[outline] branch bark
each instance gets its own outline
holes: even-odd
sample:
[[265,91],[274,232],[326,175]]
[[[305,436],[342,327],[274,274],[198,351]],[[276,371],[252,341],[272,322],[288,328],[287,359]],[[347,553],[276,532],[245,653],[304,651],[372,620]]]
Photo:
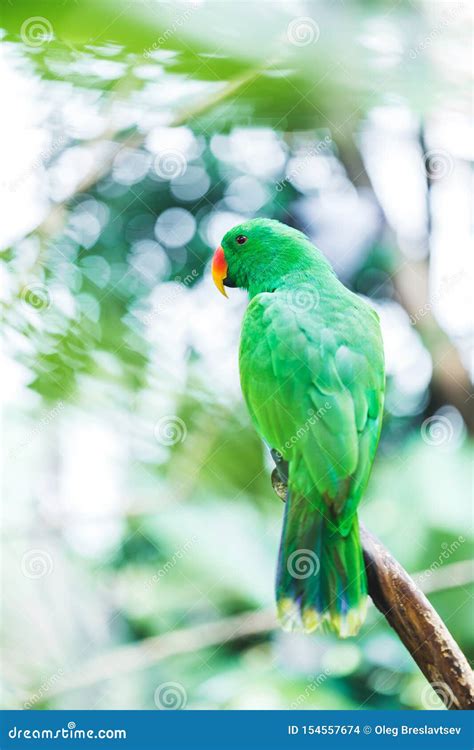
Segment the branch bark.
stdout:
[[[360,528],[363,551],[368,581],[369,594],[374,604],[397,634],[438,696],[449,709],[474,709],[474,675],[466,658],[444,623],[426,597],[403,568],[375,536],[361,523]],[[275,469],[272,475],[272,484],[276,492],[283,501],[286,497],[286,487]]]
[[377,539],[361,524],[361,538],[368,580],[369,593],[375,605],[395,631],[435,691],[449,709],[474,709],[474,675],[467,660],[442,620],[426,597],[399,563]]

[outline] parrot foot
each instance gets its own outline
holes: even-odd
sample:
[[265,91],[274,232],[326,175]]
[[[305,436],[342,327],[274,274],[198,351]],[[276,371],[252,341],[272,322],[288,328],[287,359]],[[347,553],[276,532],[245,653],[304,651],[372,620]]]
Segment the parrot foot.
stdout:
[[271,455],[275,463],[276,469],[278,472],[281,482],[288,485],[288,477],[289,471],[288,462],[284,460],[284,459],[280,452],[274,449],[270,449]]
[[281,478],[277,468],[272,471],[271,480],[273,488],[282,501],[286,502],[288,491],[287,484],[281,480]]

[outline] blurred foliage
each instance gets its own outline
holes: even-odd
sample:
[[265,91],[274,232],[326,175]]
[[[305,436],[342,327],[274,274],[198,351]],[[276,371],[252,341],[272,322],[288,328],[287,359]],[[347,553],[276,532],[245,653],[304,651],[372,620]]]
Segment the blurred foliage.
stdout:
[[[269,485],[270,462],[250,424],[239,393],[236,356],[245,298],[236,289],[227,303],[218,299],[209,281],[208,262],[224,231],[244,216],[265,215],[304,228],[330,258],[344,282],[379,305],[387,348],[387,410],[379,455],[361,515],[411,572],[440,567],[468,558],[470,444],[466,431],[469,415],[463,379],[454,390],[448,367],[465,355],[463,319],[445,325],[419,311],[416,327],[399,278],[407,265],[430,272],[435,244],[436,196],[423,162],[432,114],[441,101],[460,117],[466,112],[465,78],[440,64],[440,57],[465,45],[460,11],[402,2],[307,3],[198,3],[26,2],[3,8],[4,48],[13,101],[21,101],[9,142],[13,166],[4,181],[6,229],[3,239],[6,422],[9,430],[5,527],[4,704],[10,707],[153,708],[155,687],[169,680],[184,686],[190,708],[432,708],[435,700],[394,634],[373,610],[359,638],[342,643],[328,637],[263,632],[173,656],[145,669],[130,670],[111,677],[98,674],[88,686],[70,690],[62,683],[86,664],[125,644],[270,606],[282,510]],[[470,584],[432,594],[433,603],[468,656],[474,657],[469,615]],[[398,178],[398,203],[419,233],[393,219],[390,189]],[[382,139],[393,139],[378,174],[369,170],[370,156]],[[404,174],[394,167],[405,162],[407,147],[419,190],[405,193]],[[451,132],[444,147],[460,171],[466,160]],[[28,162],[22,161],[30,140],[38,146]],[[420,282],[415,311],[427,303]],[[439,376],[438,360],[449,372]]]

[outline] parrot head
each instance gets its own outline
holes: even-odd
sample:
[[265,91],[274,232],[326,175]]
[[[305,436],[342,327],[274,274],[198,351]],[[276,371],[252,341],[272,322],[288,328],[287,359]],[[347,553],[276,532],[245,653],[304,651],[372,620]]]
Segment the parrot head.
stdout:
[[303,233],[276,220],[257,218],[242,223],[227,231],[214,255],[212,263],[212,274],[215,284],[221,293],[227,297],[225,287],[238,287],[254,293],[266,291],[271,292],[280,286],[285,277],[296,272],[314,273],[318,265],[330,269],[329,264],[317,249]]

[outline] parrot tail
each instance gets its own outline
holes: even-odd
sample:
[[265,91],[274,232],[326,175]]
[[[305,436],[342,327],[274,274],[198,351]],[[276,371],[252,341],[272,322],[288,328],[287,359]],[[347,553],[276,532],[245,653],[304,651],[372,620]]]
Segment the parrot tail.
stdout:
[[311,632],[318,628],[336,633],[341,638],[356,635],[365,619],[367,602],[367,581],[359,533],[358,516],[353,517],[351,526],[345,529],[344,536],[337,528],[337,521],[320,514],[309,501],[302,497],[293,497],[289,494],[286,502],[285,517],[278,561],[277,582],[277,601],[280,623],[285,630],[300,630]]

